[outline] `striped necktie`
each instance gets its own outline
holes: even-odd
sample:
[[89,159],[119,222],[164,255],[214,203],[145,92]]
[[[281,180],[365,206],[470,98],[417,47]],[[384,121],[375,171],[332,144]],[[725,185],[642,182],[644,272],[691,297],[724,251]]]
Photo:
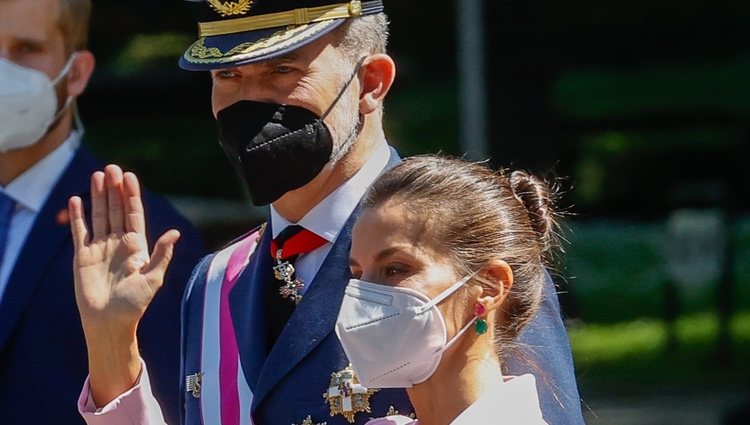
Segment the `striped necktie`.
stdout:
[[2,265],[3,260],[7,243],[7,239],[10,223],[15,207],[16,201],[0,190],[0,265]]

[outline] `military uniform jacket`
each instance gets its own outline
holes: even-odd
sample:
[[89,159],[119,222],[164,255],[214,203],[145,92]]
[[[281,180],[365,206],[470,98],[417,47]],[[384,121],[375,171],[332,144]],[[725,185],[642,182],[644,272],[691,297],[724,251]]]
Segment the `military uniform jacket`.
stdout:
[[[342,229],[300,303],[295,308],[273,347],[268,347],[265,339],[268,317],[274,313],[266,308],[263,301],[263,286],[271,283],[274,264],[270,254],[271,231],[255,230],[223,250],[204,259],[197,267],[185,293],[183,313],[183,375],[187,377],[182,393],[185,403],[184,424],[302,424],[306,419],[311,424],[326,422],[330,425],[361,423],[395,410],[408,414],[412,412],[405,391],[398,389],[366,389],[358,384],[348,368],[349,363],[334,331],[334,327],[345,288],[350,278],[349,257],[351,230],[356,214],[356,208]],[[399,160],[392,150],[389,168]],[[195,381],[200,375],[200,393],[195,392]]]

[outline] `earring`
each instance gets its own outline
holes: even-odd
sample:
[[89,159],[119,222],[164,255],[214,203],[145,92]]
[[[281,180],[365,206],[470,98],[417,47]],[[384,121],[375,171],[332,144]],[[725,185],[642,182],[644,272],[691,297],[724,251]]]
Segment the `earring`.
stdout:
[[477,302],[475,305],[474,311],[476,318],[474,325],[474,330],[477,335],[481,335],[487,332],[488,328],[488,325],[486,321],[482,316],[485,314],[485,308],[483,304]]

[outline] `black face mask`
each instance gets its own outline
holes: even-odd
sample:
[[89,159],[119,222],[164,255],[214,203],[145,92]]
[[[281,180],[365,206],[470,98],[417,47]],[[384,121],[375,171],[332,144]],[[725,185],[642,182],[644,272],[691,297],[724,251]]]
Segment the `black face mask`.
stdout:
[[[316,177],[332,157],[333,147],[333,140],[330,132],[323,120],[340,99],[361,66],[361,60],[352,75],[341,90],[326,112],[321,117],[303,107],[245,100],[239,101],[218,112],[217,116],[220,144],[235,169],[246,184],[253,204],[259,206],[272,203],[289,191],[302,187]],[[348,138],[351,139],[359,128],[358,124]]]

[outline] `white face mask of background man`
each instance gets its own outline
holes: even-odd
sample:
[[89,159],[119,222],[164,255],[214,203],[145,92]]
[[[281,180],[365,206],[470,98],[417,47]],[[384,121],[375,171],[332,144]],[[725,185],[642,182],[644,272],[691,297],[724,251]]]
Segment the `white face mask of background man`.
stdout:
[[50,126],[71,103],[72,98],[68,97],[63,107],[56,113],[58,103],[55,88],[58,82],[66,76],[71,67],[75,53],[68,60],[58,76],[52,81],[43,72],[30,68],[24,67],[4,58],[0,58],[0,153],[31,146],[42,138]]

